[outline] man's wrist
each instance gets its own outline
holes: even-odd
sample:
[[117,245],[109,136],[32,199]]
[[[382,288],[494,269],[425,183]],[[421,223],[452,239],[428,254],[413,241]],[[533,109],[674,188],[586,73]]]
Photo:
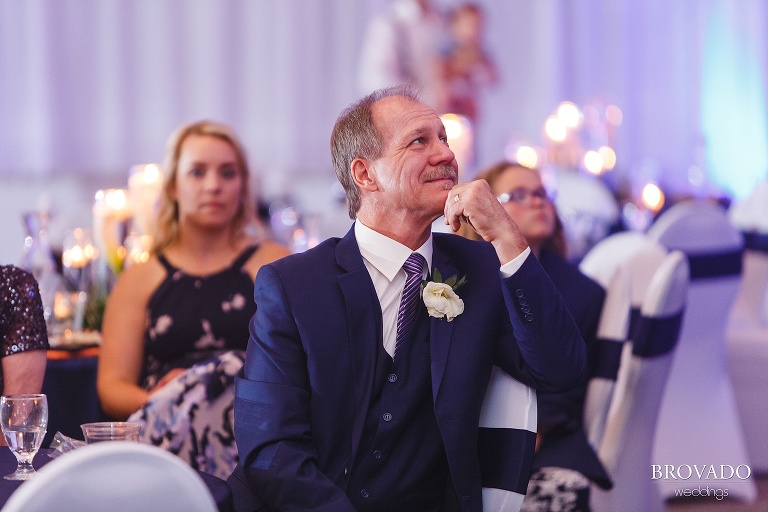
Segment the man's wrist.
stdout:
[[507,278],[511,276],[516,273],[523,264],[527,258],[531,251],[530,247],[526,247],[521,253],[500,267],[500,272],[503,278]]

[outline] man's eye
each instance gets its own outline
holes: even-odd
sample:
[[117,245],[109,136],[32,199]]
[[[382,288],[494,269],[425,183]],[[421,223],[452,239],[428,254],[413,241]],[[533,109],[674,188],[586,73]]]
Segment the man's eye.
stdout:
[[412,144],[423,144],[424,142],[424,138],[422,137],[418,137],[412,141]]

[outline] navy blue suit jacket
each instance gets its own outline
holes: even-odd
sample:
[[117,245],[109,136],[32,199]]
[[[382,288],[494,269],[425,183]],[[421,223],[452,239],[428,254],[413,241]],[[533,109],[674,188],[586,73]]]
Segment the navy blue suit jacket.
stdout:
[[[235,430],[241,464],[233,475],[235,500],[243,503],[247,486],[271,510],[297,510],[354,511],[344,492],[371,398],[376,350],[382,343],[381,308],[352,230],[342,239],[329,239],[306,253],[289,256],[259,269],[255,287],[257,310],[250,324],[251,335],[242,376],[236,381]],[[434,234],[433,269],[437,267],[444,278],[454,275],[466,276],[466,284],[459,291],[466,310],[452,321],[431,318],[429,347],[434,410],[442,437],[452,479],[462,510],[481,512],[482,503],[477,444],[479,415],[493,363],[530,387],[554,392],[568,389],[581,381],[585,366],[585,347],[562,299],[535,257],[529,256],[521,268],[509,279],[500,279],[498,258],[489,243],[470,241],[454,235]],[[408,461],[389,461],[395,471]]]

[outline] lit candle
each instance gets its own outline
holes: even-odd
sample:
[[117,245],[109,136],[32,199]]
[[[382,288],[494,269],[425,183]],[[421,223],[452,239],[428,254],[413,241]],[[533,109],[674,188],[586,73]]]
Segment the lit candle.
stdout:
[[131,216],[132,210],[127,198],[127,192],[123,189],[99,190],[96,194],[93,209],[93,232],[97,250],[106,257],[107,261],[116,275],[121,272],[125,250],[122,246],[123,238],[127,235],[125,223]]
[[128,197],[133,210],[134,222],[133,228],[141,235],[151,235],[154,231],[157,213],[157,208],[162,188],[162,172],[160,166],[156,164],[147,164],[145,165],[137,165],[132,168],[128,181]]

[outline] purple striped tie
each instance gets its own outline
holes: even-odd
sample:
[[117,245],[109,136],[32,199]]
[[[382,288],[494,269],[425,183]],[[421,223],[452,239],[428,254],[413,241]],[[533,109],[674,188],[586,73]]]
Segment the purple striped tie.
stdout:
[[407,338],[414,323],[420,300],[420,288],[423,270],[427,262],[421,254],[413,252],[402,266],[406,274],[406,282],[403,291],[398,313],[395,353],[395,357]]

